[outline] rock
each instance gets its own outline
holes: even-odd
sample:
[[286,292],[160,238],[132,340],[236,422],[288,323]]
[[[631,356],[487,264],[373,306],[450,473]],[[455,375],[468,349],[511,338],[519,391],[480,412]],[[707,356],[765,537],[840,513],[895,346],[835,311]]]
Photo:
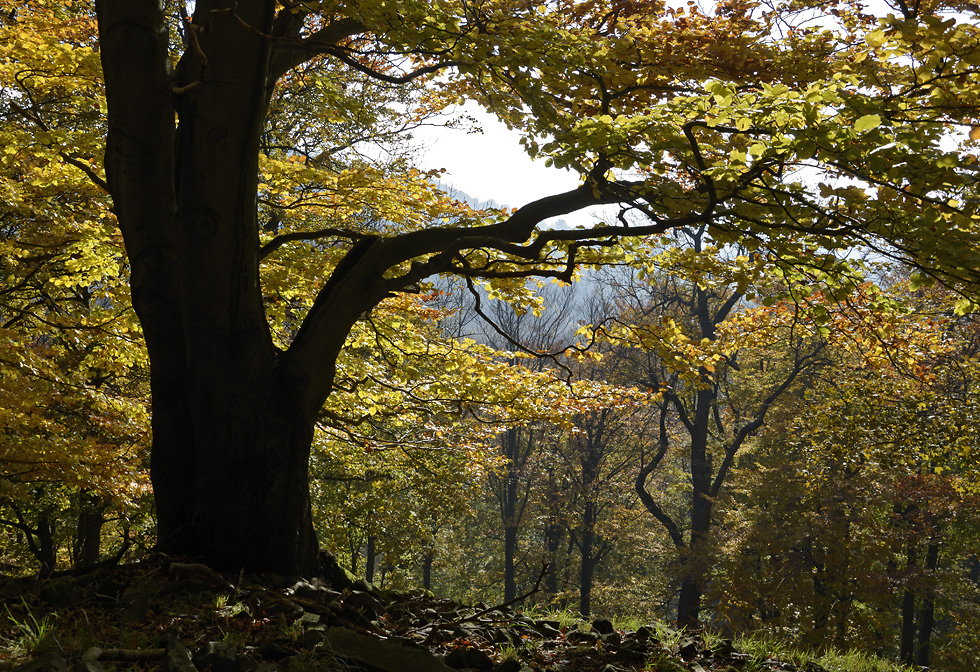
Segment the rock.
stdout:
[[527,669],[517,659],[509,658],[500,663],[495,669],[494,672],[522,672],[523,669]]
[[699,653],[699,648],[695,640],[689,637],[683,637],[679,643],[678,653],[686,662],[698,657]]
[[558,621],[545,621],[543,620],[534,622],[533,626],[536,631],[544,637],[553,638],[560,638],[562,635]]
[[372,667],[385,672],[453,672],[453,668],[448,667],[441,659],[427,651],[408,647],[360,634],[343,627],[332,627],[327,630],[325,644],[334,656],[341,659],[346,659]]
[[632,648],[621,648],[613,653],[612,658],[616,661],[628,665],[640,665],[645,662],[647,655],[642,651]]
[[255,652],[258,656],[264,659],[276,661],[284,659],[297,652],[281,641],[272,641],[258,648]]
[[617,632],[614,631],[612,632],[600,634],[600,638],[604,644],[614,647],[618,647],[622,643],[622,639],[621,635]]
[[309,612],[305,612],[300,618],[298,622],[305,629],[322,629],[325,627],[322,616],[323,615]]
[[578,645],[594,646],[599,641],[599,637],[596,633],[577,630],[573,630],[566,633],[565,638],[567,642]]
[[[285,595],[295,595],[301,598],[311,600],[317,600],[320,596],[322,591],[327,589],[322,588],[318,579],[314,579],[315,584],[311,582],[301,579],[285,590]],[[334,591],[328,591],[333,593]]]
[[398,636],[390,636],[387,641],[393,644],[397,644],[401,646],[419,649],[425,650],[422,646],[413,640],[406,637]]
[[475,669],[481,672],[490,672],[494,666],[492,659],[484,652],[478,649],[463,647],[458,647],[451,652],[445,660],[445,664],[456,669]]
[[284,672],[283,668],[278,664],[264,661],[260,662],[249,660],[242,660],[242,666],[243,672]]
[[40,593],[41,599],[48,603],[52,607],[57,610],[74,606],[84,599],[84,592],[69,579],[57,579],[49,582],[40,589]]
[[280,664],[263,661],[261,662],[257,662],[248,660],[243,662],[243,668],[244,672],[286,672]]
[[66,672],[67,668],[67,664],[65,658],[59,654],[54,652],[47,652],[38,656],[34,659],[28,662],[13,668],[13,672]]
[[151,607],[151,602],[148,596],[140,594],[127,601],[117,617],[121,623],[126,624],[138,623],[142,621]]
[[611,634],[616,630],[610,620],[603,618],[596,618],[592,623],[592,629],[601,635],[606,635]]
[[297,646],[303,649],[311,649],[322,643],[326,638],[324,629],[315,629],[311,630],[307,630],[300,635],[296,641]]
[[196,667],[201,670],[209,670],[213,672],[243,672],[242,666],[238,661],[237,648],[224,642],[209,642],[203,650],[193,657],[193,661]]
[[732,657],[735,651],[733,642],[729,639],[722,639],[715,643],[710,649],[712,656],[717,659],[722,660],[730,660]]
[[198,672],[196,667],[193,662],[191,654],[184,644],[172,635],[168,635],[163,659],[161,667],[162,672]]
[[384,607],[382,603],[368,592],[357,591],[359,592],[353,592],[345,598],[343,602],[344,606],[359,610],[366,615],[372,618],[379,616],[385,612]]
[[96,592],[96,597],[103,600],[110,601],[118,600],[120,596],[124,593],[127,587],[126,584],[111,577],[99,582]]
[[102,654],[104,653],[104,649],[96,646],[92,646],[84,652],[82,656],[82,660],[89,661],[97,661]]
[[72,672],[105,672],[105,668],[98,661],[92,660],[81,660],[72,667]]

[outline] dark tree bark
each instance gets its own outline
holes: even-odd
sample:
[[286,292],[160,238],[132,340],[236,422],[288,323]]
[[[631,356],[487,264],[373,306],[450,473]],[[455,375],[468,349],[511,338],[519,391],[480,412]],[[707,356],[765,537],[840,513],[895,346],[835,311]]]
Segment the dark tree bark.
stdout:
[[34,531],[36,535],[36,545],[29,542],[32,551],[40,563],[39,575],[43,577],[49,575],[54,571],[57,560],[57,552],[54,538],[55,534],[56,523],[45,514],[38,518]]
[[504,528],[504,601],[511,601],[517,596],[515,559],[517,552],[519,524],[522,516],[518,516],[518,468],[523,466],[522,453],[519,449],[518,428],[511,428],[503,435],[504,453],[507,463],[505,479],[501,486],[501,511]]
[[[56,521],[52,519],[48,513],[42,512],[38,515],[34,524],[29,523],[27,517],[20,507],[11,503],[10,507],[15,516],[15,520],[0,520],[0,525],[5,525],[18,530],[24,534],[24,538],[30,552],[39,563],[38,575],[43,578],[50,576],[55,569],[57,558],[57,547],[55,539],[56,527]],[[39,496],[37,491],[34,496]]]
[[369,535],[367,541],[365,575],[365,580],[370,583],[374,582],[377,555],[376,552],[376,539],[375,535]]
[[430,591],[432,586],[431,579],[432,581],[432,567],[434,559],[434,551],[430,550],[425,555],[423,559],[423,587],[426,591]]
[[571,534],[580,555],[579,589],[580,593],[579,613],[584,617],[591,616],[592,596],[596,571],[605,555],[611,550],[611,543],[595,533],[603,507],[598,496],[608,482],[618,474],[630,460],[626,459],[610,465],[610,452],[617,437],[614,414],[607,409],[577,417],[576,423],[580,431],[570,439],[571,446],[571,456],[565,459],[576,463],[577,471],[575,475],[578,498],[582,507],[578,524]]
[[914,664],[914,647],[916,627],[915,621],[916,609],[915,610],[916,600],[915,595],[910,589],[905,589],[903,593],[902,608],[901,612],[902,616],[900,639],[900,654],[899,659],[901,663],[908,665]]
[[[903,592],[901,616],[900,647],[899,662],[908,665],[914,664],[914,647],[916,628],[915,618],[916,614],[916,594],[907,586]],[[907,576],[916,566],[917,558],[915,544],[909,540],[906,549],[906,572]],[[896,511],[904,514],[907,510],[896,506]]]
[[928,668],[931,651],[931,636],[934,625],[935,590],[935,573],[938,567],[939,553],[939,543],[933,538],[927,547],[926,560],[926,569],[928,573],[930,582],[922,603],[922,608],[920,614],[918,630],[918,642],[916,647],[915,664],[923,668]]
[[[109,189],[130,262],[132,303],[141,323],[151,364],[152,422],[151,477],[155,494],[159,549],[225,568],[307,574],[317,569],[317,545],[311,520],[308,463],[316,417],[333,386],[336,360],[355,321],[385,298],[439,272],[492,276],[491,271],[470,268],[458,253],[471,248],[500,249],[529,261],[528,276],[546,253],[549,241],[653,234],[700,218],[700,214],[641,227],[606,227],[590,231],[535,230],[541,221],[592,205],[630,200],[631,183],[605,181],[607,165],[600,161],[587,182],[576,189],[528,203],[502,222],[468,228],[438,226],[388,237],[351,235],[349,251],[320,290],[287,352],[276,349],[264,311],[259,276],[260,249],[257,220],[258,153],[273,85],[290,69],[327,52],[339,58],[337,67],[350,67],[351,60],[330,47],[364,30],[355,18],[339,18],[304,38],[302,17],[284,8],[277,17],[275,0],[198,0],[176,73],[171,71],[168,39],[171,33],[161,0],[95,0],[108,113],[105,165]],[[564,270],[545,272],[570,281],[575,261]]]
[[598,563],[598,557],[595,546],[595,529],[596,519],[595,504],[590,501],[586,501],[583,512],[579,546],[581,555],[580,578],[580,602],[579,611],[582,617],[587,617],[591,615],[592,594],[596,567]]
[[557,562],[565,527],[562,513],[561,494],[558,490],[556,477],[553,470],[549,470],[547,479],[548,505],[547,518],[545,522],[544,538],[545,550],[545,561],[549,563],[550,568],[545,580],[545,592],[552,596],[558,594],[558,585],[559,567]]
[[94,565],[99,561],[100,555],[102,530],[105,523],[104,513],[106,508],[106,503],[102,498],[83,492],[80,496],[80,504],[77,529],[73,550],[74,564],[76,568]]

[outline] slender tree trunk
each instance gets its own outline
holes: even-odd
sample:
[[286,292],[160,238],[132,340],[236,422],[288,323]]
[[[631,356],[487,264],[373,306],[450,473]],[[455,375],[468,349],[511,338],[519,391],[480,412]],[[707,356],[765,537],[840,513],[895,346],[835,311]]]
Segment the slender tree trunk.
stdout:
[[812,579],[814,595],[813,616],[813,632],[811,638],[811,646],[815,651],[823,648],[827,642],[827,630],[830,619],[831,605],[830,589],[828,585],[826,565],[821,562],[814,563]]
[[434,559],[434,552],[430,549],[425,555],[423,561],[423,587],[426,591],[430,591],[432,585],[431,581],[432,577],[432,567]]
[[553,474],[549,474],[549,510],[544,532],[545,552],[545,557],[550,567],[549,572],[545,579],[545,592],[551,595],[558,594],[558,567],[557,563],[558,553],[561,543],[564,526],[562,526],[558,503],[559,500]]
[[55,533],[56,523],[50,519],[47,515],[43,515],[38,518],[36,530],[37,542],[37,550],[35,554],[40,564],[40,576],[44,577],[48,576],[54,571],[57,560],[57,551],[55,543]]
[[584,617],[591,616],[591,602],[596,564],[595,557],[595,527],[596,519],[595,506],[590,497],[586,502],[583,517],[583,526],[580,543],[581,558],[580,579],[580,614]]
[[698,390],[690,449],[692,485],[691,524],[691,540],[683,564],[685,573],[682,579],[681,590],[678,603],[677,623],[679,627],[694,627],[698,624],[702,600],[705,567],[709,565],[709,559],[704,556],[706,552],[705,544],[710,530],[713,501],[710,494],[712,471],[707,448],[711,406],[715,396],[713,388]]
[[924,668],[928,667],[931,651],[931,636],[934,625],[934,609],[936,588],[934,584],[936,571],[938,567],[939,551],[939,544],[934,538],[928,546],[926,557],[926,568],[929,574],[929,585],[923,600],[919,623],[915,661],[916,665]]
[[905,589],[903,593],[902,608],[902,617],[900,639],[900,654],[899,658],[900,662],[906,665],[910,665],[914,664],[914,646],[916,629],[915,618],[916,614],[915,603],[915,595],[911,590]]
[[366,552],[366,559],[365,578],[367,582],[372,583],[374,582],[375,569],[376,563],[376,538],[373,534],[368,536]]
[[504,601],[513,600],[517,595],[515,558],[516,558],[518,538],[517,501],[517,463],[519,447],[518,443],[519,439],[517,428],[509,428],[504,435],[504,453],[507,460],[507,469],[506,480],[503,486],[502,516],[504,527]]

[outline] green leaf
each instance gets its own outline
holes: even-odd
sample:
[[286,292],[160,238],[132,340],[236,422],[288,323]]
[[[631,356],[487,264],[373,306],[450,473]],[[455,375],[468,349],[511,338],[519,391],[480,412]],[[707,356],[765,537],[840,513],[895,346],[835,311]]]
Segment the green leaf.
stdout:
[[855,123],[854,128],[856,132],[863,133],[875,128],[881,124],[881,117],[876,114],[870,114],[860,117]]

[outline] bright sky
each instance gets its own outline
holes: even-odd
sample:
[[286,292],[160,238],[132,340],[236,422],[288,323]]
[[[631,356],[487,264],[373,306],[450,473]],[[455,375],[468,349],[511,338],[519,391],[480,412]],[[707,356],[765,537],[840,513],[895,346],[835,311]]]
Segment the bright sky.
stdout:
[[[577,173],[565,170],[545,167],[543,160],[531,161],[519,143],[521,135],[507,128],[494,117],[474,104],[467,104],[461,111],[476,119],[484,133],[468,133],[464,130],[449,129],[438,127],[421,129],[412,133],[424,146],[421,164],[430,169],[446,168],[447,172],[442,178],[443,182],[476,199],[486,201],[493,200],[501,206],[518,207],[542,197],[574,189],[580,184]],[[561,218],[570,224],[591,223],[595,218],[587,212]]]

